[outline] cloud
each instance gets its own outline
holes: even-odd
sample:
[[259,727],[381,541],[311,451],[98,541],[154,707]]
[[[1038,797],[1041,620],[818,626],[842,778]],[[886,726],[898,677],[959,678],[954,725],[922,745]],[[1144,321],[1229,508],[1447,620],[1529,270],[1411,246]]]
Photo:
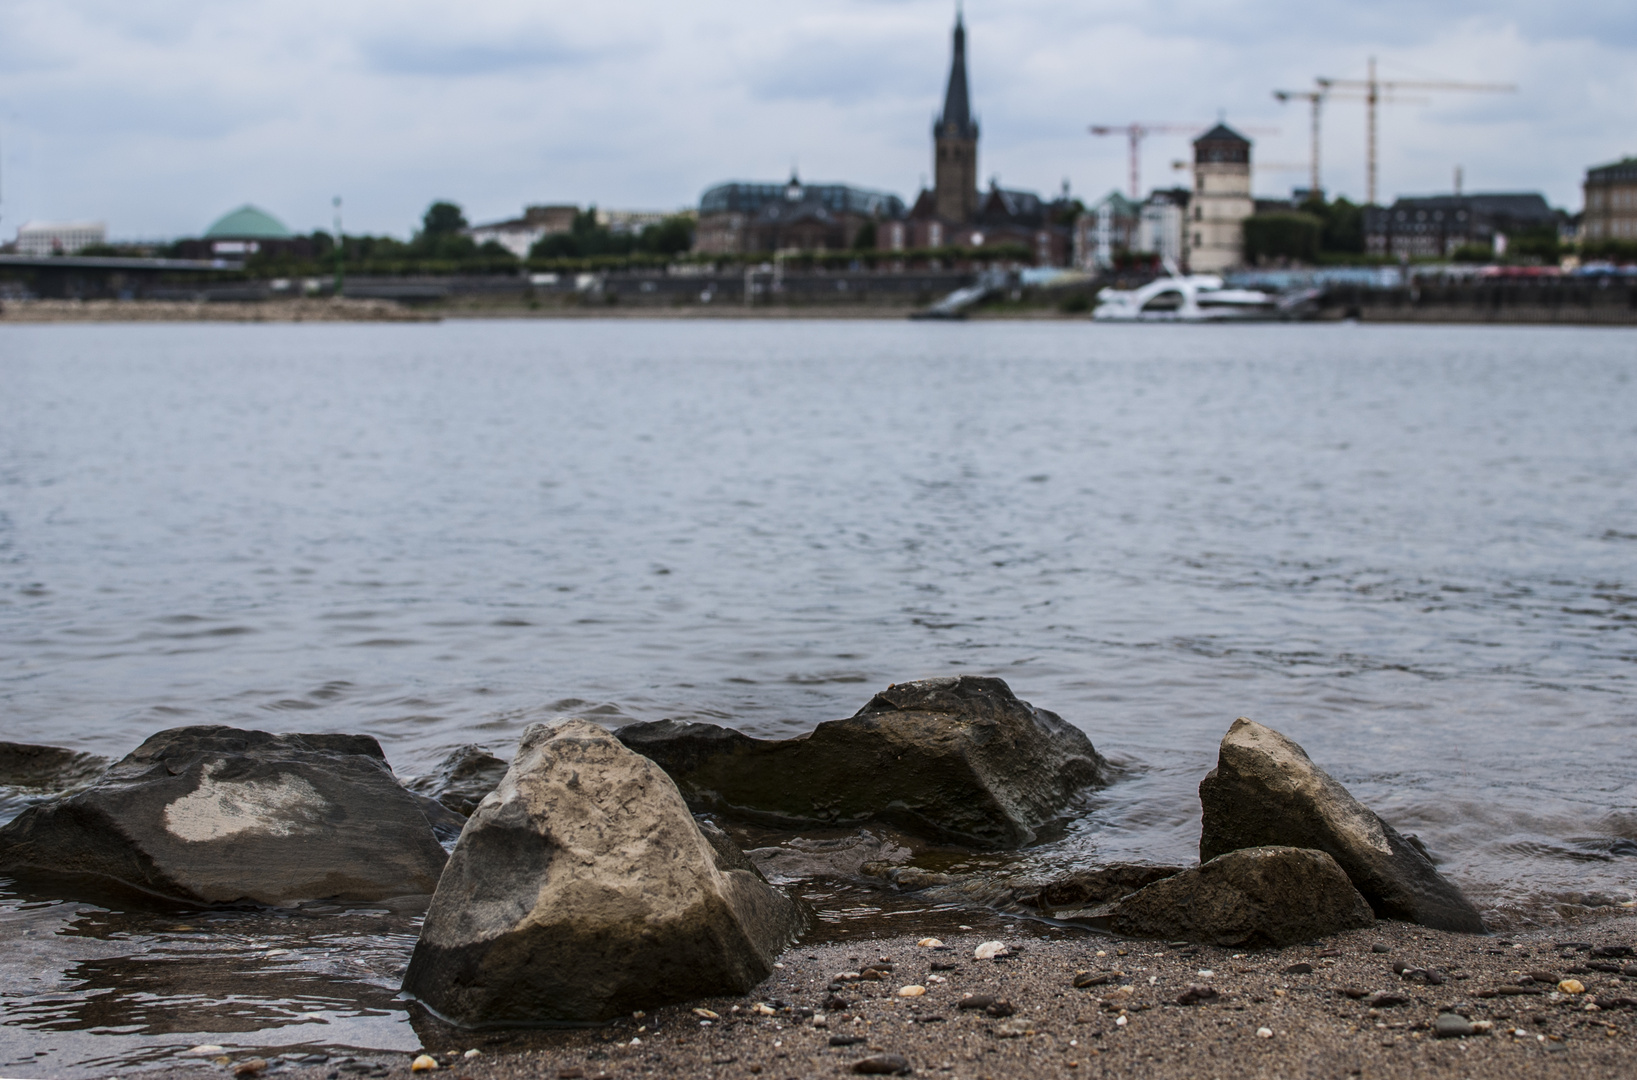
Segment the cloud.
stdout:
[[[780,179],[794,161],[808,177],[842,180],[910,195],[930,167],[929,121],[941,103],[951,30],[948,0],[828,0],[824,5],[771,5],[743,0],[600,0],[488,0],[479,6],[432,0],[149,0],[0,0],[0,121],[5,124],[6,222],[35,217],[105,217],[118,236],[196,232],[222,209],[253,200],[302,230],[327,223],[331,195],[345,195],[349,227],[406,235],[433,196],[453,196],[476,219],[502,218],[535,200],[665,209],[692,203],[709,184],[732,178]],[[1272,89],[1310,86],[1314,75],[1359,75],[1374,54],[1386,74],[1519,83],[1518,95],[1435,94],[1431,104],[1382,110],[1382,184],[1387,193],[1446,189],[1458,163],[1474,187],[1541,189],[1556,203],[1576,207],[1583,168],[1637,149],[1637,23],[1624,5],[1595,0],[1556,6],[1512,0],[1380,0],[1372,5],[1326,0],[968,0],[970,63],[976,108],[982,121],[981,176],[1000,174],[1008,185],[1052,191],[1067,176],[1082,193],[1125,185],[1126,146],[1085,133],[1090,122],[1231,120],[1281,129],[1256,141],[1261,161],[1306,161],[1306,109],[1275,103]],[[1337,100],[1325,111],[1325,178],[1332,190],[1363,194],[1363,105]],[[1186,153],[1185,139],[1157,136],[1144,147],[1143,174],[1150,185],[1176,182],[1168,162]],[[1258,185],[1276,191],[1300,177],[1268,173]]]
[[386,36],[360,42],[359,53],[372,70],[386,74],[443,77],[463,77],[582,65],[591,61],[595,54],[542,35],[527,34],[511,40],[454,40],[396,35]]

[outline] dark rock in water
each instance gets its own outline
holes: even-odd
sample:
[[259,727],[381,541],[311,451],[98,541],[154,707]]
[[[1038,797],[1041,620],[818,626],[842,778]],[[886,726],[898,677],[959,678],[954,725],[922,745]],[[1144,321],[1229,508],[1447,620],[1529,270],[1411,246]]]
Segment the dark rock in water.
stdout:
[[693,818],[675,785],[654,763],[627,749],[604,729],[584,719],[529,727],[500,786],[475,810],[438,885],[404,981],[404,989],[447,1020],[470,1027],[592,1022],[672,1002],[747,992],[770,973],[775,957],[800,931],[803,916],[793,902],[713,844]]
[[1128,864],[1115,864],[1109,866],[1074,872],[1041,885],[1037,891],[1023,891],[1017,898],[1019,902],[1039,910],[1080,907],[1121,899],[1155,882],[1182,872],[1183,867]]
[[95,755],[52,746],[15,743],[0,741],[0,786],[31,789],[56,793],[89,784],[102,774],[108,766],[108,759]]
[[417,777],[406,784],[411,790],[434,799],[450,810],[468,818],[484,797],[496,788],[507,769],[507,763],[477,745],[463,745],[446,756],[431,773]]
[[1199,785],[1204,815],[1200,849],[1202,862],[1240,848],[1279,845],[1322,850],[1333,857],[1378,915],[1454,932],[1485,933],[1481,917],[1456,886],[1443,877],[1424,854],[1312,762],[1298,745],[1268,727],[1240,718],[1221,741],[1218,766]]
[[718,868],[724,870],[740,870],[763,876],[755,864],[725,830],[707,816],[696,815],[696,822],[702,834],[713,849]]
[[921,836],[986,848],[1005,848],[1031,843],[1067,810],[1076,793],[1101,781],[1107,765],[1081,730],[1016,698],[1004,681],[989,677],[960,676],[897,684],[880,693],[851,718],[823,723],[809,734],[788,740],[759,740],[717,725],[664,721],[632,724],[618,730],[621,741],[666,769],[693,807],[778,826],[886,822]]
[[1225,946],[1280,947],[1375,924],[1371,910],[1330,855],[1317,851],[1286,847],[1263,847],[1234,851],[1150,885],[1115,905],[1109,927],[1120,935],[1162,939],[1179,938]]
[[104,888],[112,886],[194,903],[246,901],[279,905],[324,898],[365,902],[433,890],[446,857],[414,797],[398,785],[376,741],[368,736],[270,733],[219,726],[176,728],[155,734],[81,793],[32,807],[0,831],[0,870],[20,875],[66,877]]
[[912,857],[912,851],[890,837],[860,828],[850,835],[823,837],[793,837],[777,845],[750,849],[744,853],[771,882],[782,884],[813,878],[887,877],[896,866]]
[[411,791],[409,793],[425,817],[437,840],[443,844],[453,844],[458,838],[466,822],[466,817],[448,808],[433,798]]

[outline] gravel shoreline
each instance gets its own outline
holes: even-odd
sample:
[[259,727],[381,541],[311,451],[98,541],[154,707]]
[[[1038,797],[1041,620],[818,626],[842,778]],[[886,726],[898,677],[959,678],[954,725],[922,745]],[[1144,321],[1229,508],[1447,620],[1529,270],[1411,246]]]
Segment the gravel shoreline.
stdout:
[[[483,1080],[639,1076],[778,1079],[853,1075],[856,1062],[882,1055],[901,1056],[916,1075],[957,1078],[1137,1076],[1157,1078],[1337,1077],[1521,1077],[1625,1074],[1637,1067],[1637,977],[1620,974],[1637,948],[1637,922],[1625,912],[1580,924],[1507,937],[1456,935],[1393,922],[1285,949],[1248,950],[1124,940],[1021,921],[942,932],[943,950],[919,946],[913,934],[799,945],[752,996],[694,1001],[592,1029],[480,1033],[458,1031],[423,1016],[414,1025],[440,1069],[415,1075]],[[262,1075],[308,1080],[410,1075],[411,1055],[359,1055],[310,1064],[274,1059]],[[241,1052],[227,1065],[202,1061],[147,1076],[227,1075],[247,1057]],[[1462,1015],[1481,1030],[1471,1036],[1439,1038],[1433,1025],[1444,1011]],[[893,966],[880,980],[848,980],[831,992],[833,976],[884,962]],[[973,949],[987,939],[1005,942],[1013,956],[979,962]],[[1530,973],[1580,981],[1585,993],[1562,993],[1551,983],[1521,981]],[[1190,1006],[1176,1003],[1190,986],[1210,987],[1217,997]],[[964,994],[1009,1002],[986,1012],[960,1006]],[[900,997],[900,987],[925,986],[922,996]]]

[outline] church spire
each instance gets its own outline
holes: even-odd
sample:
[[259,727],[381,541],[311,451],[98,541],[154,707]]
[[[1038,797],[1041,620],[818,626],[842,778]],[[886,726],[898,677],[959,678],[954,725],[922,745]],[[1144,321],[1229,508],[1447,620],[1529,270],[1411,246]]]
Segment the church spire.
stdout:
[[937,134],[949,137],[972,139],[977,137],[976,126],[971,117],[970,100],[967,78],[965,52],[965,33],[963,15],[958,7],[956,24],[953,33],[953,56],[942,115],[939,120]]

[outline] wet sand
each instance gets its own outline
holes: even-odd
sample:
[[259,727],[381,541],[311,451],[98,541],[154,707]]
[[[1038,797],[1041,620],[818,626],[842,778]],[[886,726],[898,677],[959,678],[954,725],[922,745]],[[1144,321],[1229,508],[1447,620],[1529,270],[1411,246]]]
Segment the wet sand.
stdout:
[[[946,949],[921,948],[912,934],[800,945],[753,995],[670,1006],[600,1028],[551,1032],[465,1033],[423,1018],[415,1027],[441,1065],[431,1076],[482,1080],[638,1076],[779,1078],[853,1075],[855,1062],[881,1054],[901,1055],[917,1075],[957,1078],[1048,1077],[1261,1078],[1618,1076],[1637,1070],[1637,1004],[1590,1007],[1637,995],[1637,979],[1590,966],[1620,967],[1637,961],[1597,956],[1594,947],[1637,946],[1637,922],[1626,914],[1510,937],[1452,935],[1396,922],[1279,950],[1243,950],[1122,940],[1022,921],[941,933]],[[310,1080],[410,1075],[410,1055],[360,1056],[305,1066],[274,1060],[264,1075]],[[1432,1025],[1446,1009],[1493,1026],[1488,1033],[1439,1039]],[[1531,971],[1582,982],[1585,994],[1562,993],[1536,983],[1513,995],[1495,992]],[[847,981],[826,1008],[834,975],[857,971],[886,957],[894,967],[882,981]],[[1016,1013],[999,1017],[958,1007],[963,995],[986,995],[1010,1002]],[[1422,985],[1394,974],[1394,963],[1446,973],[1443,985]],[[203,1062],[164,1071],[165,1076],[229,1075],[232,1065]],[[1014,951],[1011,958],[977,961],[972,950],[985,939],[1001,940]],[[1176,998],[1192,984],[1217,990],[1215,1002],[1180,1006]],[[1111,977],[1101,985],[1076,989],[1072,982],[1083,971]],[[1382,991],[1404,998],[1403,1004],[1372,1008],[1370,996]],[[928,988],[924,996],[901,998],[896,991],[909,984]]]

